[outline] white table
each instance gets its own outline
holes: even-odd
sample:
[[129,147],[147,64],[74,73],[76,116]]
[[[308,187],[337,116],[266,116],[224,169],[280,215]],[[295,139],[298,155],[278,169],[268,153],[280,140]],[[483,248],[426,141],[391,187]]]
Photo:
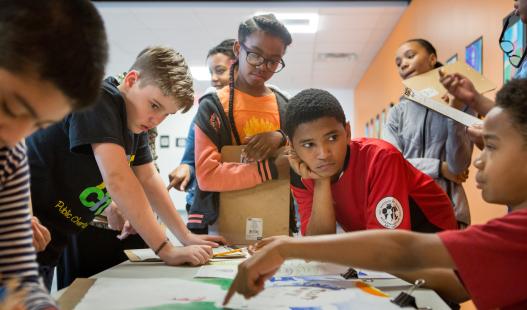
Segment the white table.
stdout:
[[[174,267],[168,266],[163,263],[138,263],[124,262],[93,276],[92,278],[102,278],[106,277],[119,278],[175,278],[191,280],[199,267]],[[429,307],[435,310],[450,309],[438,295],[434,291],[427,289],[416,289],[413,294],[416,298],[418,307]],[[399,279],[388,279],[380,280],[373,280],[369,283],[387,293],[394,299],[401,291],[405,291],[411,286],[409,283]],[[53,295],[55,298],[59,298],[65,290],[62,290]]]

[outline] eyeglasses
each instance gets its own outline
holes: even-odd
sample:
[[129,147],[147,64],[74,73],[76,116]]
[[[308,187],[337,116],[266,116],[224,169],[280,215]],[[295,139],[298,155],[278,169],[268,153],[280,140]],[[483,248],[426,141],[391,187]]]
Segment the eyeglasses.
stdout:
[[519,68],[524,59],[526,55],[525,50],[521,56],[514,54],[515,48],[514,43],[509,40],[504,40],[505,33],[508,27],[510,19],[514,16],[511,14],[506,20],[504,24],[502,32],[499,39],[500,48],[508,57],[508,59],[511,65],[516,68]]
[[264,57],[257,53],[250,51],[244,44],[240,42],[240,46],[246,51],[246,61],[251,65],[256,67],[261,65],[265,63],[267,69],[272,72],[277,73],[282,70],[285,66],[283,59],[281,59],[278,61],[264,58]]

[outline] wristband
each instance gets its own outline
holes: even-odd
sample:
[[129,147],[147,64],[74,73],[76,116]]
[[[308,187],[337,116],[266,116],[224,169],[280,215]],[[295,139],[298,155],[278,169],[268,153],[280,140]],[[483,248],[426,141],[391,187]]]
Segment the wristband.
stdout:
[[275,131],[279,132],[282,136],[279,146],[282,147],[280,146],[285,146],[287,142],[287,137],[285,133],[280,129],[279,129]]
[[159,252],[169,243],[169,239],[168,238],[164,240],[161,244],[154,252],[157,256]]

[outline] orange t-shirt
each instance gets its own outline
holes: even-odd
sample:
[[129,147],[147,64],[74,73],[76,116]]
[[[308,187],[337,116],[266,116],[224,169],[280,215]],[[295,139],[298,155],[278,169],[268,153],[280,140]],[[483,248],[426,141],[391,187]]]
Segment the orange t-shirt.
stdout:
[[[195,125],[195,151],[196,173],[199,188],[204,191],[220,192],[225,191],[239,190],[253,187],[272,178],[268,160],[249,163],[237,163],[223,162],[215,144],[209,138],[199,127]],[[280,118],[276,95],[273,93],[269,95],[260,97],[254,97],[235,89],[234,94],[234,118],[237,131],[243,145],[245,138],[261,133],[280,129]],[[226,114],[228,115],[229,97],[229,87],[223,87],[217,94]],[[233,144],[237,143],[232,136]]]
[[[242,144],[244,144],[245,138],[264,132],[275,131],[280,129],[280,119],[276,97],[274,93],[265,96],[255,97],[235,89],[234,92],[234,118],[236,127]],[[229,87],[225,87],[218,91],[218,96],[226,114],[229,115]]]

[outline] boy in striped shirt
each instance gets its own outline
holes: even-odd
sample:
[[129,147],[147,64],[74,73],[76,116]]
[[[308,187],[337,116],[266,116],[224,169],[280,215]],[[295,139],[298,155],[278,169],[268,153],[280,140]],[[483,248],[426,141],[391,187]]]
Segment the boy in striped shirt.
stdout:
[[[93,103],[99,91],[107,58],[108,47],[102,19],[89,0],[55,0],[43,1],[21,0],[6,0],[1,2],[0,19],[0,271],[2,288],[6,279],[17,278],[27,293],[24,303],[17,308],[36,309],[55,309],[56,305],[39,280],[34,244],[42,249],[45,230],[36,222],[32,223],[30,212],[29,181],[29,169],[23,139],[36,130],[61,120],[69,111],[80,109]],[[32,225],[36,229],[33,243]],[[36,19],[35,12],[39,15]]]

